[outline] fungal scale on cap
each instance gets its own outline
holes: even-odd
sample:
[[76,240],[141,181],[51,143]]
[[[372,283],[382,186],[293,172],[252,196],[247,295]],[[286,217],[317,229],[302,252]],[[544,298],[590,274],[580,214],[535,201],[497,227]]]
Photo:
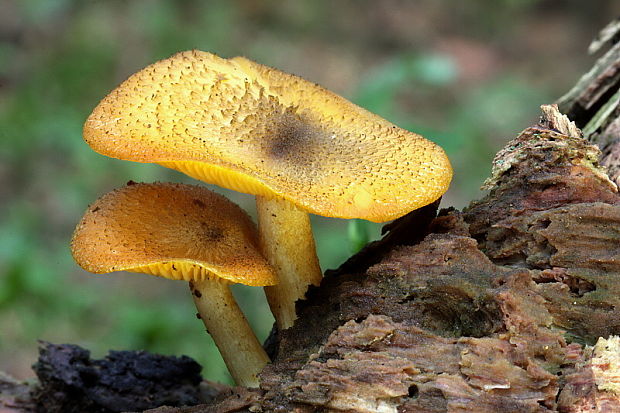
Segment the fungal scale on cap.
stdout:
[[421,136],[402,129],[311,82],[241,58],[223,59],[212,54],[188,50],[156,63],[133,75],[105,98],[90,115],[84,127],[84,139],[97,151],[108,156],[132,161],[158,163],[183,172],[193,177],[238,191],[269,197],[282,197],[306,211],[324,216],[365,219],[378,222],[390,220],[434,201],[447,190],[452,174],[451,166],[443,150]]
[[258,251],[257,231],[252,221],[242,209],[225,198],[202,187],[178,184],[159,183],[155,184],[133,184],[113,191],[100,198],[88,209],[75,231],[71,245],[73,255],[77,263],[86,270],[95,273],[106,273],[116,271],[130,271],[162,276],[167,278],[195,281],[218,277],[233,282],[253,286],[274,285],[277,281],[272,269]]

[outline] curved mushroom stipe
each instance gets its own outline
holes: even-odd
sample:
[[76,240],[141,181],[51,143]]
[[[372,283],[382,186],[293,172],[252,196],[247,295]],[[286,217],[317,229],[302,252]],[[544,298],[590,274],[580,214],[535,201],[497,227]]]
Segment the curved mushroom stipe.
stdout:
[[86,270],[95,273],[106,273],[123,270],[160,276],[190,282],[190,288],[201,319],[212,336],[237,384],[252,387],[258,387],[258,374],[269,360],[227,286],[232,282],[258,286],[274,285],[277,281],[274,271],[258,251],[258,234],[253,222],[243,210],[227,199],[202,187],[177,184],[158,183],[154,184],[133,184],[106,194],[89,207],[75,231],[71,245],[72,253],[77,263]]
[[265,293],[272,312],[280,329],[285,329],[292,326],[296,318],[295,302],[304,298],[309,285],[319,286],[322,278],[314,240],[309,215],[284,199],[273,199],[257,196],[256,200],[258,221],[259,221],[261,250],[276,272],[279,281],[276,285],[265,287]]
[[[259,387],[258,375],[270,360],[265,351],[253,332],[230,290],[228,283],[216,280],[190,281],[190,290],[199,315],[208,332],[212,337],[218,348],[232,377],[238,385],[249,387]],[[238,318],[231,321],[231,314]]]

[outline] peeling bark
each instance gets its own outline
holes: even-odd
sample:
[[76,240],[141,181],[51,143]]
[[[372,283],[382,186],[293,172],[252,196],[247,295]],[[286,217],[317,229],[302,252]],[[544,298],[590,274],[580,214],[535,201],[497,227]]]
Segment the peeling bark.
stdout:
[[593,41],[588,52],[592,54],[602,52],[607,48],[606,52],[598,59],[592,69],[581,78],[578,82],[566,95],[559,99],[558,104],[561,110],[583,130],[586,137],[601,148],[602,152],[601,164],[608,168],[610,177],[615,183],[620,185],[620,18],[613,21],[602,30],[598,38]]

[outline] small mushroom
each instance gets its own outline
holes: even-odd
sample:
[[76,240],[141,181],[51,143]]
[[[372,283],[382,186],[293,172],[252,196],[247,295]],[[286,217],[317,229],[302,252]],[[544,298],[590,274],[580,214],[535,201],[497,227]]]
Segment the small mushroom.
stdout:
[[150,274],[172,279],[188,281],[199,315],[215,342],[232,376],[238,384],[253,387],[258,385],[257,375],[269,360],[227,286],[234,283],[256,286],[274,285],[277,280],[272,268],[260,254],[256,229],[252,221],[242,209],[225,198],[202,187],[177,184],[157,183],[153,184],[133,184],[113,191],[98,199],[86,212],[74,233],[71,246],[74,259],[85,270],[95,273],[107,273],[115,271],[126,271]]
[[341,218],[359,218],[377,222],[388,221],[435,201],[447,190],[453,172],[443,149],[421,136],[402,129],[311,82],[256,63],[241,57],[225,59],[201,51],[187,51],[156,63],[133,75],[107,96],[95,109],[84,126],[84,139],[97,151],[107,156],[140,162],[152,162],[181,171],[195,178],[231,189],[256,195],[262,251],[278,273],[279,285],[265,289],[280,329],[291,327],[295,317],[295,301],[303,297],[309,284],[320,284],[321,274],[316,255],[308,213]]

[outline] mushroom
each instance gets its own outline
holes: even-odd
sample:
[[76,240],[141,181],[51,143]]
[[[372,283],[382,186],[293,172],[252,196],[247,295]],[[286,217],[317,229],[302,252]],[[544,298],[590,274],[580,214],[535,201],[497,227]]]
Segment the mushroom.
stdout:
[[115,271],[126,271],[150,274],[172,279],[188,281],[200,317],[216,344],[232,376],[240,386],[258,387],[257,375],[269,360],[227,286],[234,283],[256,286],[274,285],[277,281],[274,271],[258,251],[257,231],[252,221],[242,209],[227,199],[202,187],[178,184],[158,183],[153,184],[132,184],[106,194],[89,207],[75,231],[71,244],[73,258],[85,270],[95,273],[107,273]]
[[153,64],[133,75],[101,101],[84,125],[84,139],[94,150],[107,156],[139,162],[153,162],[185,173],[195,178],[227,188],[256,195],[262,252],[276,270],[279,280],[278,286],[265,288],[280,330],[290,327],[295,319],[295,301],[304,297],[308,285],[320,283],[322,277],[315,250],[308,213],[341,218],[359,218],[377,222],[392,220],[436,200],[447,190],[452,174],[448,158],[440,147],[419,135],[402,129],[311,82],[240,57],[224,59],[206,52],[187,51]]

